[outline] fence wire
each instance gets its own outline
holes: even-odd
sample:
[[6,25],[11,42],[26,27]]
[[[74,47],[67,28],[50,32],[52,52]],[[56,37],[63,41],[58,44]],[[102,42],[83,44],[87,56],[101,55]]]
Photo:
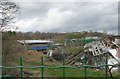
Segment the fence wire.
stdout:
[[8,66],[10,67],[4,66],[0,66],[0,68],[5,69],[15,69],[19,68],[20,69],[19,73],[20,71],[19,76],[19,78],[22,79],[23,78],[22,73],[23,75],[22,71],[23,73],[23,69],[36,69],[40,68],[41,70],[42,79],[44,79],[44,73],[45,69],[44,71],[45,67],[47,69],[57,69],[62,68],[63,70],[62,69],[63,79],[65,78],[65,69],[67,68],[76,69],[80,68],[84,68],[85,70],[84,74],[85,74],[84,78],[87,79],[87,69],[90,68],[98,68],[105,67],[106,73],[106,79],[108,79],[108,75],[109,69],[108,68],[109,66],[116,67],[120,67],[120,65],[118,64],[113,65],[107,64],[107,62],[106,60],[106,64],[100,65],[98,66],[86,65],[86,62],[85,65],[77,66],[68,66],[64,64],[64,63],[63,61],[63,65],[59,66],[45,66],[43,61],[43,57],[41,57],[41,66],[23,66],[22,63],[22,57],[20,57],[20,65],[18,66],[10,66],[12,67]]

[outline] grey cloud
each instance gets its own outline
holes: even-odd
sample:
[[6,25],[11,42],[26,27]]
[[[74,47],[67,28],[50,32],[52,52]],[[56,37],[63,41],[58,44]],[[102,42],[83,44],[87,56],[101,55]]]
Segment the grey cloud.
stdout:
[[[69,17],[68,17],[64,15],[60,21],[65,21],[63,22],[58,22],[58,24],[52,24],[52,26],[46,26],[50,27],[46,30],[42,24],[42,26],[38,26],[36,27],[43,27],[44,31],[57,32],[66,32],[79,31],[88,30],[99,31],[104,30],[112,32],[112,31],[115,32],[118,28],[117,21],[119,20],[117,19],[118,13],[118,3],[110,2],[106,3],[108,2],[101,3],[103,2],[77,2],[79,3],[73,2],[42,2],[36,3],[36,2],[34,3],[20,3],[22,11],[21,16],[17,17],[19,18],[23,19],[21,20],[27,19],[40,18],[38,19],[42,18],[44,19],[49,17],[47,15],[50,10],[54,8],[57,8],[61,14],[67,11],[70,11],[75,13],[77,15],[72,15]],[[31,31],[34,29],[32,29],[28,29]],[[51,27],[55,27],[56,28],[51,28]],[[55,18],[53,19],[57,19],[59,18]],[[42,22],[38,22],[36,23],[40,23]],[[37,26],[32,26],[34,27],[37,28],[35,27]],[[56,17],[58,16],[53,16]],[[38,30],[41,31],[43,30]],[[41,19],[40,21],[42,21]],[[49,21],[48,19],[47,21]],[[47,23],[46,21],[45,23]],[[31,26],[29,27],[31,28]],[[19,19],[18,20],[19,22]],[[50,28],[52,29],[49,29]]]

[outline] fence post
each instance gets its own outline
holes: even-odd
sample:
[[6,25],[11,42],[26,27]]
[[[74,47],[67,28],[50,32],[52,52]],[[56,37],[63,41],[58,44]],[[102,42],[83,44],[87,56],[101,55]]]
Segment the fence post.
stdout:
[[[42,79],[44,79],[44,68],[42,66],[41,71],[42,75]],[[43,66],[44,65],[43,61],[43,57],[41,57],[41,65]]]
[[[85,79],[87,79],[87,67],[85,67]],[[85,56],[85,66],[87,63],[87,58]]]
[[65,60],[63,58],[63,79],[65,79],[65,69],[64,64],[65,66]]
[[[118,69],[118,75],[120,75],[120,62],[118,62],[118,66],[119,64]],[[117,51],[118,53],[118,57],[120,60],[120,46]],[[120,6],[120,3],[119,4]]]
[[20,70],[20,79],[22,79],[22,57],[20,57],[20,67],[21,65]]
[[106,79],[108,79],[108,54],[106,54]]

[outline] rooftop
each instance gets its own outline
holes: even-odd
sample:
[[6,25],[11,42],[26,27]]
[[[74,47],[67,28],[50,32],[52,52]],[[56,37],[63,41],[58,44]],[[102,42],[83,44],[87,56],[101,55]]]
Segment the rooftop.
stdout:
[[53,43],[53,41],[47,40],[17,40],[18,43],[25,44],[38,44],[49,43]]

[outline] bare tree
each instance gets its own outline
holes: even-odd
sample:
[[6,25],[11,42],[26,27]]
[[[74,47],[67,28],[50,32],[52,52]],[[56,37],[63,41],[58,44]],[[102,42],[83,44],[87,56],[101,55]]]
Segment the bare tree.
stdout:
[[0,30],[2,31],[9,26],[11,26],[11,22],[12,23],[15,16],[15,14],[19,12],[19,7],[16,3],[12,2],[10,2],[7,0],[0,0]]
[[[16,45],[16,40],[15,42],[16,38],[13,33],[12,35],[11,32],[4,32],[1,34],[0,41],[0,46],[2,50],[1,52],[0,50],[1,57],[2,55],[2,59],[1,62],[2,60],[2,65],[8,66],[6,65],[10,65],[13,63],[9,63],[11,60],[14,61],[16,56],[17,50],[18,49],[14,47],[18,47]],[[10,2],[7,0],[0,0],[0,34],[2,30],[3,31],[9,28],[10,27],[11,29],[11,25],[13,28],[12,22],[13,24],[15,16],[19,11],[19,6],[14,2]],[[6,70],[2,70],[2,74],[7,74],[13,72],[11,73],[15,73],[15,71],[9,70],[11,71]]]

